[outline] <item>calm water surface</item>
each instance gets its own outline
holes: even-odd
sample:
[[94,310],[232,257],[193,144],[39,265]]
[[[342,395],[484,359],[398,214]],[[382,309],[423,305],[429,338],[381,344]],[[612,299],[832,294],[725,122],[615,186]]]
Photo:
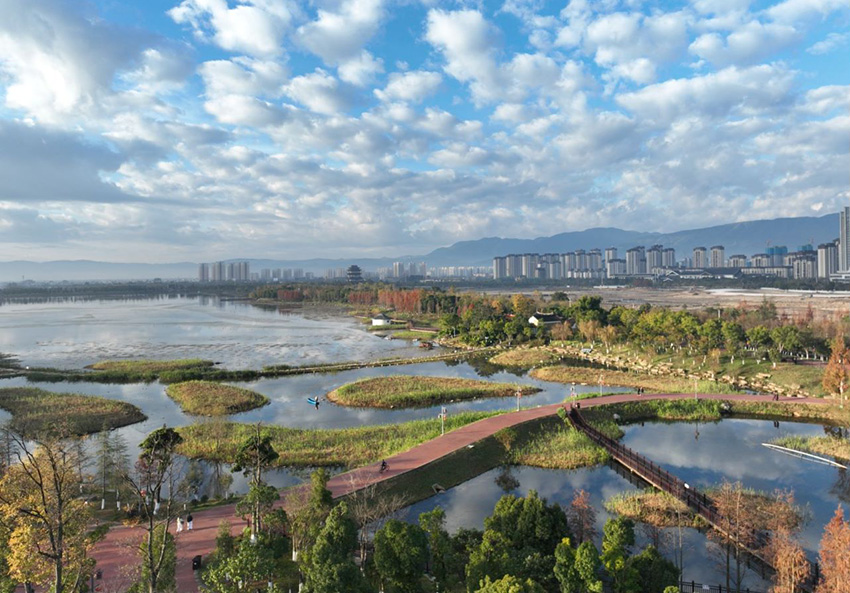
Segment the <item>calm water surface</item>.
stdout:
[[407,342],[386,340],[364,331],[361,324],[353,318],[309,308],[286,311],[256,307],[244,302],[225,301],[209,297],[164,297],[135,300],[64,300],[21,304],[7,303],[0,304],[0,352],[16,354],[24,365],[64,368],[80,368],[100,360],[118,358],[155,358],[159,359],[202,358],[214,360],[229,368],[256,368],[272,364],[301,364],[356,360],[368,360],[395,355],[418,356],[424,352]]

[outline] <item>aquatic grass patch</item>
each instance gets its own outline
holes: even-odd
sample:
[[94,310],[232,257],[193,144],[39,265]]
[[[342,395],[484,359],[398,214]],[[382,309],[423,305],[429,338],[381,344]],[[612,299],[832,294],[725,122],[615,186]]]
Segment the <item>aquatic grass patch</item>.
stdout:
[[540,391],[538,388],[516,384],[496,383],[478,380],[449,377],[434,377],[399,375],[369,378],[344,385],[332,391],[327,395],[328,399],[341,405],[360,407],[394,408],[399,407],[425,407],[457,400],[475,399],[481,397],[505,397],[514,396],[518,390],[527,395]]
[[[274,447],[280,455],[276,465],[297,467],[330,466],[358,467],[391,456],[439,436],[441,432],[440,420],[435,418],[398,424],[336,429],[315,429],[311,430],[273,426],[264,426],[262,430],[271,435]],[[256,429],[255,425],[230,422],[207,422],[179,428],[179,432],[184,440],[179,449],[180,453],[190,458],[222,462],[232,462],[239,447]],[[476,421],[495,415],[500,412],[468,412],[449,416],[444,424],[447,432]]]
[[165,390],[169,397],[179,404],[183,411],[190,414],[208,416],[224,416],[254,409],[270,403],[267,397],[257,392],[227,384],[205,381],[196,380],[170,384]]
[[414,330],[405,330],[395,331],[390,334],[391,339],[412,340],[430,340],[436,337],[436,333]]
[[846,463],[850,462],[850,440],[837,436],[788,436],[775,439],[770,443],[798,451],[830,456],[838,460]]
[[670,494],[653,488],[640,491],[627,491],[616,494],[603,502],[603,506],[608,512],[657,527],[673,527],[677,525],[699,527],[705,524],[684,503]]
[[209,360],[199,359],[155,360],[142,359],[144,360],[110,360],[97,362],[86,368],[101,371],[119,371],[129,373],[160,373],[165,371],[169,371],[190,369],[209,368],[214,366],[214,362]]
[[147,418],[138,407],[128,403],[101,397],[71,393],[59,393],[31,387],[0,388],[0,407],[13,415],[9,425],[13,430],[27,436],[36,436],[56,431],[65,432],[75,435],[83,435],[95,433],[105,429],[112,429],[140,422]]
[[592,441],[583,433],[566,425],[558,418],[553,421],[542,423],[538,429],[528,435],[528,440],[511,449],[509,457],[511,463],[550,469],[573,469],[592,466],[607,462],[610,457],[606,450]]

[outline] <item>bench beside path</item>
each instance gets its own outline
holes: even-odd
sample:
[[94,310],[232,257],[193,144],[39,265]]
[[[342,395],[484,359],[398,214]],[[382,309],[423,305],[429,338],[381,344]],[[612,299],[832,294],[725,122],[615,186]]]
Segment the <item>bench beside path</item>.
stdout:
[[[463,448],[473,445],[503,429],[556,414],[558,409],[570,404],[566,402],[509,412],[474,422],[388,458],[388,470],[379,473],[380,464],[376,463],[336,475],[329,479],[327,486],[335,499],[345,496],[366,487],[427,465]],[[235,514],[235,504],[227,504],[193,513],[194,529],[176,534],[177,552],[177,593],[198,593],[199,587],[192,566],[192,558],[198,555],[205,556],[214,550],[216,536],[221,520],[230,521],[231,533],[240,533],[248,524]],[[131,585],[130,568],[137,563],[136,546],[141,530],[135,527],[115,526],[108,533],[105,539],[96,546],[92,554],[103,577],[99,584],[98,593],[120,593]],[[669,399],[677,400],[694,398],[692,394],[644,394],[627,393],[579,400],[583,408],[636,401]],[[773,402],[773,396],[750,394],[740,395],[700,394],[698,399],[751,402]],[[790,404],[832,404],[832,400],[808,398],[796,398],[780,397],[778,402]]]

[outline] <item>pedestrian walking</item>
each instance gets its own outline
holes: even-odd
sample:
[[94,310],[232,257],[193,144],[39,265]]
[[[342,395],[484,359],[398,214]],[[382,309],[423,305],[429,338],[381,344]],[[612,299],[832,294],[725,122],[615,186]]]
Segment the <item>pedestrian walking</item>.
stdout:
[[183,520],[182,518],[178,516],[176,520],[176,532],[179,533],[183,531]]
[[193,530],[193,518],[191,514],[188,514],[186,518],[187,526],[187,531],[189,531]]

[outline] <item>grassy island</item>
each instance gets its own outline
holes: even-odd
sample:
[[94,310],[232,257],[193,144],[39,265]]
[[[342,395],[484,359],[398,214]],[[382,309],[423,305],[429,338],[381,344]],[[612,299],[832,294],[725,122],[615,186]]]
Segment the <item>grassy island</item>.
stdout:
[[270,403],[267,397],[254,391],[230,385],[207,381],[197,380],[171,384],[166,389],[167,395],[179,404],[183,411],[190,414],[206,416],[224,416],[254,409]]
[[147,418],[136,405],[101,397],[80,394],[51,392],[37,388],[14,387],[0,389],[0,408],[12,414],[10,425],[13,430],[27,436],[32,436],[55,430],[66,431],[75,435],[91,434],[102,430],[116,428],[140,422]]
[[604,507],[608,512],[627,517],[636,522],[644,523],[657,527],[672,527],[677,525],[698,527],[704,523],[682,502],[670,494],[651,488],[645,490],[621,492],[604,501]]
[[[391,425],[370,426],[342,429],[298,429],[275,426],[264,426],[263,431],[272,436],[273,445],[280,455],[276,465],[300,467],[333,466],[357,467],[388,457],[439,436],[441,429],[439,419],[430,419]],[[227,422],[209,422],[178,428],[184,440],[178,451],[187,457],[212,461],[232,462],[239,447],[256,429],[255,425]],[[447,432],[476,421],[497,414],[496,412],[475,412],[447,416],[445,427]]]
[[537,392],[537,388],[515,384],[497,383],[470,379],[397,375],[393,376],[369,378],[345,385],[327,394],[328,399],[341,405],[360,407],[392,408],[399,407],[424,407],[453,401],[483,397],[505,397],[514,396],[519,388],[525,396]]
[[525,441],[509,451],[509,459],[512,464],[554,469],[573,469],[592,466],[606,462],[609,458],[607,451],[594,443],[583,433],[567,426],[558,417],[545,419],[537,430],[531,433]]

